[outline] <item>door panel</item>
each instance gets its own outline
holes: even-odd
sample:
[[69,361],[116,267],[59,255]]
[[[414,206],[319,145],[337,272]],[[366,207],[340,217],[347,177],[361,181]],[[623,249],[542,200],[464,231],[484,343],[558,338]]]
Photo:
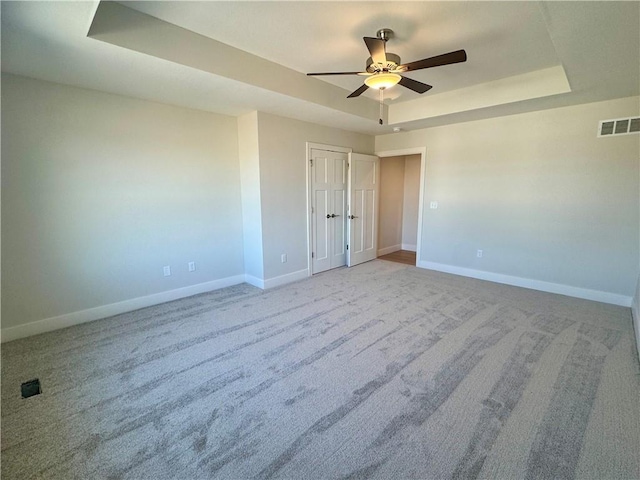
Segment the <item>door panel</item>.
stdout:
[[328,210],[328,192],[325,190],[316,190],[315,194],[314,211],[315,223],[314,221],[316,235],[314,237],[315,241],[314,248],[314,257],[317,267],[325,270],[329,268],[328,264],[330,263],[329,252],[329,223],[326,217]]
[[364,190],[354,190],[352,194],[352,210],[350,214],[354,216],[350,220],[351,235],[350,250],[352,254],[354,253],[359,254],[363,252],[364,246],[363,231],[362,226],[363,226],[364,200]]
[[379,158],[374,156],[358,154],[350,154],[349,162],[348,189],[350,201],[349,208],[348,234],[349,238],[349,247],[347,251],[347,265],[352,266],[377,258],[377,224],[379,193]]
[[345,187],[341,190],[334,190],[333,210],[338,216],[332,219],[334,231],[332,236],[333,242],[333,254],[331,264],[331,269],[346,264],[346,246],[347,242],[345,221],[346,223],[346,184],[341,184]]
[[345,153],[343,158],[338,158],[334,159],[333,178],[333,182],[337,187],[342,186],[346,187],[346,167],[347,157]]
[[374,250],[376,233],[375,228],[375,221],[374,216],[377,215],[377,210],[375,207],[375,194],[372,190],[368,190],[364,192],[365,200],[365,205],[363,215],[364,220],[363,225],[363,247],[365,251]]

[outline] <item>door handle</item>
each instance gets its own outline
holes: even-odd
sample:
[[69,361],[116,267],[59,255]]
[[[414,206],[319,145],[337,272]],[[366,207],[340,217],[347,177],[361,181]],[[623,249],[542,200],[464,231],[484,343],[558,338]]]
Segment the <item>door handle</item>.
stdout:
[[350,214],[349,218],[352,219],[359,218],[357,216],[351,215]]
[[332,215],[328,214],[326,216],[327,219],[331,218],[331,216]]
[[335,214],[331,214],[331,218],[339,217],[340,215]]

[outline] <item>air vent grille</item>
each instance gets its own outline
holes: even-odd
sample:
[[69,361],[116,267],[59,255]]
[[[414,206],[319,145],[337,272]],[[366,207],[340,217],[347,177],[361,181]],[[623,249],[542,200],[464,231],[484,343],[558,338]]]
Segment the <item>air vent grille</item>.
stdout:
[[625,135],[629,134],[640,133],[640,118],[627,118],[623,119],[617,119],[600,121],[598,129],[598,137],[620,135]]

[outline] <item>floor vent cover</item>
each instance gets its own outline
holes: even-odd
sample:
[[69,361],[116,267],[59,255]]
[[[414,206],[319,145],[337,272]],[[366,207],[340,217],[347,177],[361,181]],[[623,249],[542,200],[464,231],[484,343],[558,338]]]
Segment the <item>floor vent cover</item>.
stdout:
[[640,117],[636,118],[632,118],[616,119],[600,121],[598,127],[598,137],[611,136],[624,135],[640,133]]
[[21,390],[22,398],[28,398],[42,393],[41,387],[39,379],[34,379],[21,384]]

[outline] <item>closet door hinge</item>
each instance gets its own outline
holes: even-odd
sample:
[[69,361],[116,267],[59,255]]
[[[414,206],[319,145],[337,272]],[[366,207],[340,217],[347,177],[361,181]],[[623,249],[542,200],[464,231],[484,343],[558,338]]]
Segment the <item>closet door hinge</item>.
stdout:
[[313,251],[312,253],[312,257],[313,259],[315,255]]
[[313,167],[313,159],[310,159],[310,166]]

